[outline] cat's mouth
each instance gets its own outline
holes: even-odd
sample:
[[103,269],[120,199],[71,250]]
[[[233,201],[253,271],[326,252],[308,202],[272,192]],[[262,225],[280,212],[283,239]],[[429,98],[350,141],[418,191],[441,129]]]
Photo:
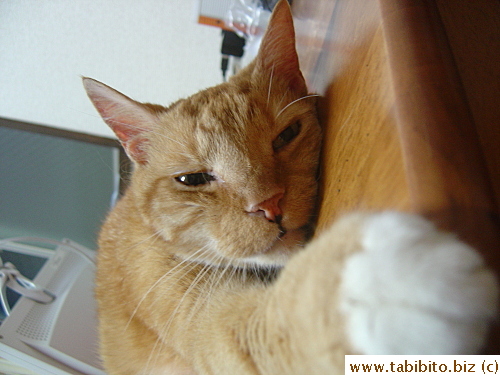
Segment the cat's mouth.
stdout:
[[294,229],[288,229],[284,227],[280,224],[279,227],[280,232],[275,241],[274,242],[276,243],[280,241],[296,241],[291,244],[293,248],[294,247],[303,247],[312,237],[314,232],[314,228],[313,224],[309,223]]
[[279,232],[280,230],[278,237],[279,238],[281,238],[285,236],[287,232],[287,229],[282,226],[280,222],[279,226]]
[[271,265],[280,267],[285,265],[291,256],[299,249],[303,247],[312,234],[312,226],[308,224],[295,229],[286,229],[280,225],[280,232],[278,235],[270,245],[257,254],[242,259],[246,265],[252,264],[257,266],[261,265],[266,267]]

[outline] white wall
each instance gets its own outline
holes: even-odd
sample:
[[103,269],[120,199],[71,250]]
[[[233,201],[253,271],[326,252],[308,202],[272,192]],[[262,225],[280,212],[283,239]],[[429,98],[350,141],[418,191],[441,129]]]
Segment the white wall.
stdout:
[[0,117],[47,125],[92,134],[111,137],[112,133],[100,119],[85,94],[80,79],[81,75],[95,78],[136,99],[165,105],[207,87],[221,82],[219,50],[221,42],[220,30],[196,23],[196,0],[0,0]]

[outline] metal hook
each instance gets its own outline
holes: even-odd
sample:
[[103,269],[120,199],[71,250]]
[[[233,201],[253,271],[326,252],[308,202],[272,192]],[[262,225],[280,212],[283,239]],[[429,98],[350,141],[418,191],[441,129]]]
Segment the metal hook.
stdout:
[[39,287],[30,280],[22,275],[12,263],[8,262],[3,264],[0,258],[0,303],[2,308],[8,317],[10,314],[10,307],[8,304],[6,292],[7,287],[8,287],[21,295],[36,302],[47,304],[53,302],[56,297],[51,293],[43,288]]

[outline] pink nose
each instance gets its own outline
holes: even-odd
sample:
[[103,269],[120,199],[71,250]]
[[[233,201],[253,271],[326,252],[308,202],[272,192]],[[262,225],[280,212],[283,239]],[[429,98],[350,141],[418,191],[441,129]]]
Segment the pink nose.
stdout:
[[281,208],[279,206],[279,201],[283,198],[284,194],[282,191],[265,200],[255,205],[251,206],[248,212],[252,214],[260,214],[264,215],[267,220],[278,223],[278,225],[281,220],[282,214]]

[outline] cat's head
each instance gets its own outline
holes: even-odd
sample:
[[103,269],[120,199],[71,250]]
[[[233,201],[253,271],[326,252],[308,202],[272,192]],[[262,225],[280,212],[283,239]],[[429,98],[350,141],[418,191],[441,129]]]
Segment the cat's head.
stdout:
[[145,222],[166,240],[175,243],[177,255],[212,264],[253,265],[281,265],[304,239],[314,208],[317,186],[316,175],[320,144],[320,130],[316,117],[314,97],[307,95],[307,89],[298,64],[291,13],[287,1],[281,1],[275,9],[258,55],[253,63],[225,83],[200,92],[186,99],[182,99],[168,107],[139,103],[96,81],[84,77],[84,84],[89,96],[106,123],[113,129],[129,156],[135,163],[131,184],[127,193],[133,195],[137,211],[129,214],[141,215]]

